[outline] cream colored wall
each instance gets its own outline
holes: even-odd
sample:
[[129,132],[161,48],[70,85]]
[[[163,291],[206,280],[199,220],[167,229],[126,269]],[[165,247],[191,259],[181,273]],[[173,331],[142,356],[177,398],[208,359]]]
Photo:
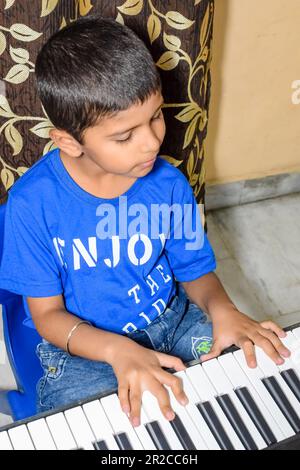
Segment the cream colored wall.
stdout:
[[[206,180],[208,185],[262,177],[282,173],[300,171],[300,0],[215,0],[215,12],[212,67],[212,90],[208,131],[206,142]],[[292,90],[292,84],[297,80],[298,90]]]

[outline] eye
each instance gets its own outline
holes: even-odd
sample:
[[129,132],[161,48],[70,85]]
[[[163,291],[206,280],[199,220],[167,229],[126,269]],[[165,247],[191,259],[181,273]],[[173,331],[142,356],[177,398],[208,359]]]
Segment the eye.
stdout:
[[126,139],[118,140],[116,140],[116,142],[121,144],[124,143],[129,142],[131,139],[132,138],[132,134],[130,134]]

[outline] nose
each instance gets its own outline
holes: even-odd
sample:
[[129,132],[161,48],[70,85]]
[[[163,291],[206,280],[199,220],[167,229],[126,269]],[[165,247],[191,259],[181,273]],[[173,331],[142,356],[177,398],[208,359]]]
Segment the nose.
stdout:
[[160,138],[153,130],[149,129],[149,131],[145,133],[142,139],[143,144],[142,145],[141,150],[143,154],[148,154],[151,156],[156,155],[159,151],[160,146],[161,144],[161,140]]

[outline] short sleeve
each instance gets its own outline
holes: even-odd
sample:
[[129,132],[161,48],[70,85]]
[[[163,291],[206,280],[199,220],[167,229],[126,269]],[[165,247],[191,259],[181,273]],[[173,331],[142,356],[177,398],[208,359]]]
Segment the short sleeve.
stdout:
[[193,191],[186,177],[182,174],[174,186],[172,207],[170,232],[165,244],[166,254],[173,272],[177,281],[182,282],[186,282],[194,280],[216,269],[216,264],[215,255],[202,225],[200,210],[194,196]]
[[36,218],[25,205],[22,200],[15,200],[13,195],[9,194],[5,212],[3,250],[0,269],[0,288],[25,296],[38,297],[44,297],[58,295],[62,293],[63,289],[61,281],[60,272],[50,248],[46,235],[37,222]]

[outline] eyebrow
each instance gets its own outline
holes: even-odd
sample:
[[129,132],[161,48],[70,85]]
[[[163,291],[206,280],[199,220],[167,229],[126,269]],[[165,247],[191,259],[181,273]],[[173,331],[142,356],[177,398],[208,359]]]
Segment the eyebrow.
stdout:
[[[111,137],[118,136],[124,134],[129,131],[133,130],[139,126],[135,126],[126,130],[120,131],[119,131],[115,133],[109,135],[106,137]],[[162,100],[161,104],[159,106],[155,112],[154,112],[153,116],[155,115],[162,106],[164,104],[164,100]]]

